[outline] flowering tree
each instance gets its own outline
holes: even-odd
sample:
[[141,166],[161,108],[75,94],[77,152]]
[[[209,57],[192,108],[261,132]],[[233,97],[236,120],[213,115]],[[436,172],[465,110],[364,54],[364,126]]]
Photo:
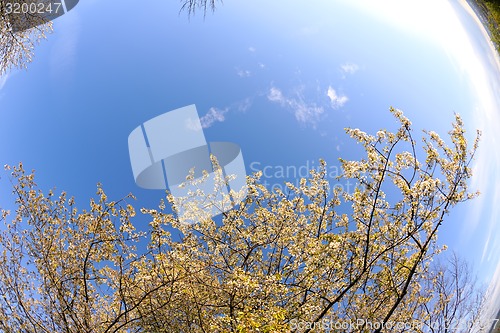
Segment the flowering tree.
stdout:
[[490,320],[490,318],[484,318],[481,310],[484,309],[485,293],[483,289],[477,286],[475,277],[471,275],[471,270],[468,263],[453,253],[444,264],[441,260],[436,260],[432,265],[427,277],[422,280],[422,289],[426,290],[425,298],[427,302],[422,302],[421,308],[426,315],[423,324],[429,331],[435,333],[474,331],[488,331],[492,328],[497,326],[498,319]]
[[[52,32],[52,24],[43,19],[42,15],[33,14],[29,12],[22,14],[13,14],[15,9],[14,4],[29,4],[34,1],[14,1],[0,0],[0,75],[2,75],[12,67],[24,68],[32,60],[34,48],[40,40],[45,38],[47,33]],[[14,32],[13,27],[20,31]]]
[[[132,223],[135,211],[126,199],[110,202],[99,185],[97,199],[90,200],[90,210],[78,211],[73,200],[62,194],[56,198],[52,192],[45,194],[36,187],[33,174],[27,174],[20,165],[11,169],[18,208],[12,220],[3,212],[6,227],[0,239],[3,252],[0,258],[0,329],[7,332],[319,332],[334,328],[356,332],[429,331],[429,322],[443,315],[442,307],[453,300],[438,296],[426,287],[438,279],[429,263],[442,249],[436,243],[439,228],[452,207],[475,196],[467,191],[467,181],[471,176],[469,165],[477,148],[479,133],[470,151],[465,137],[462,119],[457,115],[450,133],[451,147],[434,132],[425,132],[422,153],[426,161],[420,162],[417,157],[420,151],[412,135],[411,123],[400,111],[390,108],[400,126],[396,132],[381,130],[373,136],[356,129],[347,129],[347,133],[365,148],[366,157],[357,161],[341,160],[342,170],[339,180],[355,180],[357,186],[349,193],[339,187],[331,188],[324,162],[297,186],[287,183],[287,191],[270,191],[259,182],[260,173],[248,177],[247,196],[238,206],[222,215],[221,221],[203,217],[197,224],[183,224],[167,211],[167,205],[175,205],[171,195],[156,209],[141,209],[142,213],[150,216],[150,230],[146,233],[136,232]],[[229,181],[214,161],[220,185]],[[148,242],[147,251],[138,251],[135,246],[139,240]],[[192,197],[201,197],[198,191]]]
[[220,0],[181,0],[181,11],[183,10],[187,11],[188,15],[194,15],[197,10],[201,10],[204,14],[205,16],[208,11],[215,11],[216,7],[216,3],[219,1],[222,3],[222,1]]
[[[46,38],[47,34],[52,32],[52,22],[41,14],[53,13],[56,9],[61,10],[58,3],[56,4],[48,0],[0,0],[0,76],[5,74],[10,68],[26,68],[28,63],[30,63],[34,55],[34,48],[41,40]],[[189,16],[194,15],[196,11],[200,10],[205,14],[210,10],[215,10],[216,4],[216,0],[181,0],[181,11],[186,11]]]

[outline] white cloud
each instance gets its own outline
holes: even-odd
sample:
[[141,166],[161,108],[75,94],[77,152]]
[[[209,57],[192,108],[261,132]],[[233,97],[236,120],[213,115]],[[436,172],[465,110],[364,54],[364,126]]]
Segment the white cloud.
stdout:
[[226,114],[233,111],[244,112],[248,111],[251,107],[253,102],[251,97],[249,97],[244,99],[237,102],[233,103],[229,106],[222,108],[215,107],[211,107],[205,115],[196,120],[190,119],[187,120],[186,125],[189,129],[197,131],[208,128],[215,124],[217,122],[224,122],[226,119]]
[[295,116],[298,121],[302,123],[310,123],[315,124],[318,119],[319,121],[319,116],[324,113],[324,109],[315,105],[308,105],[302,102],[298,102],[295,106]]
[[200,117],[200,121],[201,125],[202,128],[206,128],[210,127],[216,122],[221,122],[225,121],[225,115],[228,111],[228,109],[218,109],[214,107],[211,107],[207,113],[202,117]]
[[327,92],[327,96],[329,97],[331,104],[332,109],[337,109],[343,107],[348,100],[348,97],[344,95],[338,95],[334,88],[330,86],[329,85]]
[[249,51],[253,53],[256,52],[256,48],[251,46],[251,47],[248,48],[248,52]]
[[301,28],[300,28],[298,32],[299,36],[301,36],[306,37],[316,35],[318,34],[320,30],[318,26],[305,26]]
[[65,78],[73,72],[77,55],[78,42],[81,29],[81,21],[77,11],[73,10],[57,20],[57,35],[54,41],[51,51],[51,57],[50,66],[52,75],[57,78]]
[[320,117],[324,112],[324,108],[313,103],[306,103],[303,98],[301,93],[301,89],[296,90],[296,97],[287,97],[283,94],[281,90],[275,87],[271,87],[267,96],[270,101],[278,103],[282,106],[292,110],[298,122],[305,124],[309,123],[315,126]]
[[9,77],[9,74],[4,74],[4,75],[0,77],[0,90],[2,90],[6,83]]
[[341,69],[344,74],[353,74],[359,70],[359,66],[357,64],[353,63],[346,63],[342,65],[341,64]]
[[275,87],[271,87],[270,92],[269,90],[268,98],[269,100],[274,102],[278,102],[281,104],[285,104],[286,99],[284,97],[282,93],[279,89]]
[[252,71],[248,70],[237,69],[237,75],[240,77],[247,77],[251,76],[251,72]]
[[236,104],[237,110],[241,112],[245,112],[249,110],[252,105],[252,99],[250,98],[245,98],[244,100],[239,102]]
[[2,92],[2,91],[10,77],[13,76],[11,75],[16,73],[16,72],[11,70],[9,73],[6,73],[1,76],[0,77],[0,101],[5,96],[5,92]]

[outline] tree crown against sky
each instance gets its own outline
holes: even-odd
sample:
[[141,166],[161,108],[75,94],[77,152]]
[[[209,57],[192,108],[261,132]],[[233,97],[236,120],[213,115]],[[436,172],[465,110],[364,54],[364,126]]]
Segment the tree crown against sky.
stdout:
[[[5,74],[9,70],[13,68],[26,68],[27,64],[31,61],[34,55],[34,49],[41,39],[45,39],[48,33],[52,32],[52,22],[45,19],[39,15],[29,13],[22,15],[7,15],[7,4],[13,3],[12,1],[0,0],[0,76]],[[223,0],[180,0],[180,12],[187,12],[188,18],[200,12],[205,16],[209,12],[214,12],[218,6],[222,4]],[[496,43],[498,48],[498,34],[499,8],[498,1],[489,0],[476,0],[487,12],[489,23],[487,27],[490,31],[492,40]],[[26,30],[22,29],[18,32],[12,32],[12,25],[19,27],[25,26],[30,28]],[[33,0],[16,0],[15,3],[22,3],[31,4]]]
[[[26,68],[27,64],[31,61],[34,55],[34,49],[41,39],[46,38],[47,33],[52,32],[52,23],[48,22],[38,15],[30,15],[29,13],[16,15],[8,14],[8,4],[15,3],[12,1],[0,0],[0,76],[5,74],[9,70],[13,68]],[[26,30],[22,30],[14,33],[13,26],[21,27],[25,26],[33,27]],[[23,2],[29,3],[28,0]]]
[[200,11],[205,15],[210,11],[214,12],[217,7],[217,5],[222,3],[222,1],[220,0],[181,0],[181,11],[186,11],[190,17],[191,16]]
[[[37,12],[29,12],[29,5],[34,2],[31,0],[18,0],[14,1],[0,0],[0,77],[13,68],[26,68],[33,58],[36,45],[50,33],[53,31],[52,26],[52,22]],[[201,12],[205,15],[211,11],[215,11],[217,4],[222,1],[214,0],[182,0],[180,4],[180,12],[186,12],[189,18],[199,12]],[[12,14],[12,3],[28,4],[28,11],[18,14]],[[43,3],[41,0],[36,3]]]
[[[110,202],[101,186],[87,210],[78,210],[74,200],[65,194],[44,193],[36,185],[33,174],[26,173],[21,165],[10,168],[18,210],[11,216],[4,210],[1,216],[6,226],[1,234],[0,279],[0,328],[6,332],[295,332],[322,331],[322,323],[350,323],[356,325],[351,331],[402,331],[394,323],[407,323],[416,331],[428,332],[439,318],[447,318],[454,322],[447,312],[450,307],[457,307],[468,320],[478,323],[481,297],[474,299],[453,303],[453,298],[442,295],[463,295],[472,285],[469,279],[455,280],[464,287],[453,290],[441,277],[447,275],[448,268],[433,267],[430,262],[444,249],[436,244],[439,229],[451,208],[474,197],[467,189],[467,181],[472,175],[469,165],[477,148],[479,133],[471,149],[467,142],[461,118],[457,115],[451,131],[449,147],[436,132],[425,132],[422,151],[413,138],[411,123],[400,110],[390,109],[399,123],[398,131],[379,130],[374,136],[357,129],[347,129],[347,133],[365,149],[366,157],[356,161],[341,160],[342,170],[339,181],[350,179],[358,184],[350,193],[339,187],[331,187],[324,162],[298,185],[287,184],[288,191],[271,191],[261,184],[259,173],[249,177],[247,195],[240,205],[222,215],[221,221],[203,217],[197,224],[181,224],[167,207],[175,202],[169,194],[157,209],[140,210],[151,219],[147,232],[137,232],[132,221],[136,213],[129,198]],[[222,187],[228,180],[214,161],[218,182]],[[198,192],[184,202],[201,198]],[[440,282],[442,289],[426,288]]]

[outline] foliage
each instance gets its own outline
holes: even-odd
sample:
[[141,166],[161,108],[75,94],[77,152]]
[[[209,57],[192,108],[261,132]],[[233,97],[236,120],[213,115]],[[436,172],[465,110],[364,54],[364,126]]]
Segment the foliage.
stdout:
[[485,4],[488,9],[489,15],[489,29],[491,33],[492,39],[496,46],[498,51],[500,51],[500,3],[492,1],[486,1]]
[[[0,330],[7,332],[296,332],[325,331],[324,327],[336,323],[356,325],[343,330],[361,332],[401,331],[394,323],[417,323],[412,328],[415,332],[426,331],[425,323],[445,314],[443,304],[460,308],[471,304],[441,297],[426,285],[439,280],[439,275],[430,264],[432,260],[443,249],[436,246],[438,231],[451,207],[476,195],[467,191],[467,181],[471,176],[469,164],[477,147],[478,138],[469,152],[461,117],[457,116],[450,134],[451,147],[435,132],[425,132],[422,151],[426,161],[418,161],[416,143],[412,137],[411,122],[398,110],[390,108],[400,126],[396,132],[381,130],[373,136],[353,128],[346,132],[365,148],[367,156],[359,161],[341,160],[343,173],[338,180],[354,179],[357,185],[351,194],[338,187],[331,189],[324,162],[297,186],[287,183],[288,192],[271,192],[259,182],[260,173],[248,177],[248,194],[240,205],[224,214],[220,223],[206,217],[195,224],[181,224],[162,201],[158,209],[141,209],[151,220],[148,234],[137,233],[132,223],[135,212],[128,200],[110,201],[99,185],[96,199],[91,199],[89,210],[79,211],[65,193],[57,197],[51,192],[44,194],[36,185],[33,174],[27,174],[21,165],[11,168],[18,208],[11,222],[6,211],[2,216],[6,226],[0,238]],[[138,251],[136,245],[147,240],[147,251]],[[222,172],[217,172],[221,183],[228,181]],[[174,205],[173,197],[167,194],[168,205]],[[442,274],[449,276],[448,269],[441,269]]]
[[485,15],[487,22],[487,27],[490,33],[490,36],[498,51],[500,52],[500,2],[497,0],[473,0],[478,6],[481,11]]
[[424,289],[430,291],[429,301],[422,304],[425,312],[428,316],[424,324],[431,331],[435,333],[454,331],[464,331],[464,328],[469,327],[483,331],[489,329],[497,323],[479,317],[483,314],[479,311],[483,308],[485,299],[484,297],[485,293],[484,288],[479,289],[476,285],[476,280],[471,274],[471,270],[468,263],[453,253],[445,264],[439,260],[433,263],[428,277],[423,283]]
[[[41,39],[45,39],[48,33],[52,32],[52,22],[44,20],[44,18],[39,15],[31,13],[12,15],[7,15],[7,3],[25,3],[29,4],[34,1],[28,0],[18,0],[14,1],[0,0],[0,76],[5,74],[9,69],[16,68],[26,68],[28,63],[32,61],[34,54],[34,49]],[[209,10],[214,11],[218,0],[181,0],[181,11],[186,11],[189,16],[194,15],[200,9],[205,15]],[[20,31],[14,32],[12,28],[13,24],[17,27],[21,27]],[[25,30],[22,29],[22,26],[33,27]]]
[[201,10],[204,14],[205,16],[208,11],[215,11],[217,4],[217,2],[221,2],[222,4],[222,0],[181,0],[181,11],[186,10],[189,16],[193,15],[199,10]]
[[[7,3],[13,3],[13,1],[0,0],[0,76],[12,68],[25,68],[32,59],[34,47],[38,44],[40,40],[46,38],[46,34],[52,31],[52,26],[51,22],[45,22],[39,15],[32,15],[28,13],[23,15],[19,14],[15,16],[8,16],[7,11]],[[19,27],[25,26],[30,27],[36,24],[41,24],[34,27],[23,31],[15,32],[12,29],[12,20],[16,20],[15,24]],[[21,3],[30,3],[26,0],[22,0]]]

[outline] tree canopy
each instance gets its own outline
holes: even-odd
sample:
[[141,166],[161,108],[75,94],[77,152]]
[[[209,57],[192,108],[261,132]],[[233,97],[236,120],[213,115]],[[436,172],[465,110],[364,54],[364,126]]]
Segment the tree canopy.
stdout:
[[[12,14],[12,3],[20,2],[23,3],[29,3],[29,1],[12,1],[0,0],[0,76],[12,68],[25,68],[32,59],[35,46],[38,44],[41,39],[46,38],[47,33],[52,32],[52,26],[51,22],[45,20],[40,16],[27,13],[23,14]],[[26,27],[31,27],[25,30]]]
[[[457,115],[449,134],[450,146],[434,131],[425,132],[421,151],[415,140],[411,123],[400,110],[390,109],[400,126],[397,131],[380,130],[372,136],[358,129],[347,129],[347,134],[363,146],[367,156],[351,161],[341,159],[342,172],[337,181],[355,180],[357,186],[349,192],[340,187],[332,187],[327,175],[325,161],[297,186],[287,182],[287,191],[271,191],[260,183],[260,172],[248,177],[248,192],[242,203],[224,214],[220,221],[205,217],[194,224],[182,224],[168,208],[175,203],[170,194],[156,209],[140,209],[150,220],[148,232],[138,232],[132,223],[136,216],[132,197],[110,201],[101,185],[87,210],[78,209],[74,199],[64,193],[44,192],[37,187],[33,173],[27,173],[21,165],[9,167],[18,209],[14,214],[2,210],[1,218],[5,224],[0,240],[0,330],[10,332],[324,332],[331,328],[354,332],[444,331],[448,325],[462,319],[478,324],[481,298],[461,261],[455,259],[455,265],[431,265],[432,261],[444,248],[437,244],[438,231],[452,207],[477,195],[468,191],[467,182],[472,175],[469,165],[478,146],[479,133],[471,148],[467,142],[461,118]],[[231,177],[219,172],[219,181],[223,184]],[[451,317],[450,308],[464,318]]]
[[[51,7],[51,13],[55,10],[51,1],[15,0],[0,0],[0,76],[3,75],[12,68],[26,68],[33,58],[35,46],[50,33],[52,32],[52,27],[51,16],[57,17],[61,14],[48,14],[44,12],[40,15],[37,10],[33,11],[29,6],[35,4],[44,4]],[[215,11],[218,0],[181,0],[180,5],[180,12],[186,12],[189,17],[200,11],[205,15],[208,11]],[[18,14],[13,12],[13,4],[19,5],[19,9],[23,4],[28,5],[27,10],[20,10]],[[63,11],[60,6],[57,11]]]

